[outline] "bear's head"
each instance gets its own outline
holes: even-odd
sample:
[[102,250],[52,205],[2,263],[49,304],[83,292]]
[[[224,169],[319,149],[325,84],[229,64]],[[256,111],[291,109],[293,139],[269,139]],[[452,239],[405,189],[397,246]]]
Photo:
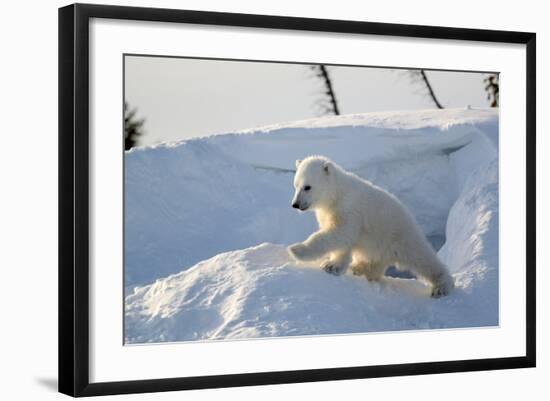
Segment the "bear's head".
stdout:
[[295,193],[292,202],[292,207],[302,211],[311,210],[327,206],[332,200],[334,196],[333,185],[335,169],[335,165],[328,158],[320,156],[311,156],[303,160],[296,160],[296,172],[294,180]]

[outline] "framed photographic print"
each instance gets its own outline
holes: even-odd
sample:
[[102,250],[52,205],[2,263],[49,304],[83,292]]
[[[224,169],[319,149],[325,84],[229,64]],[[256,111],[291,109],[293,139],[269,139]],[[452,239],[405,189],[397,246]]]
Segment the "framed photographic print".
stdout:
[[74,396],[83,396],[532,367],[535,363],[535,34],[531,33],[210,12],[76,4],[59,9],[59,391]]

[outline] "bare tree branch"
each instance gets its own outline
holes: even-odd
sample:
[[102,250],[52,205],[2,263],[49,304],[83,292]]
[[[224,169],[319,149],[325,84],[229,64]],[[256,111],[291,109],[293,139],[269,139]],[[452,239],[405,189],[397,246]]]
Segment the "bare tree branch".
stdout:
[[430,96],[435,104],[439,109],[443,109],[443,107],[438,100],[428,79],[424,70],[422,68],[419,72],[422,79],[428,90]]
[[316,76],[322,80],[325,88],[325,92],[324,93],[328,99],[329,105],[326,105],[324,101],[322,105],[325,113],[329,114],[340,115],[340,112],[337,100],[333,89],[332,82],[330,75],[325,65],[312,65],[311,68],[315,73]]

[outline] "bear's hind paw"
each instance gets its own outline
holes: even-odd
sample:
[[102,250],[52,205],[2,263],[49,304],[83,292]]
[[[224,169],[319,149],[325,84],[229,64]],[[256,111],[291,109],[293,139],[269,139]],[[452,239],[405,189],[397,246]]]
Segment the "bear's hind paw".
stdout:
[[434,298],[440,298],[444,296],[448,295],[448,291],[440,287],[436,287],[432,289],[431,293],[431,297]]
[[431,293],[431,297],[434,298],[438,298],[449,295],[449,293],[453,290],[454,286],[454,283],[451,277],[447,281],[442,281],[433,287]]

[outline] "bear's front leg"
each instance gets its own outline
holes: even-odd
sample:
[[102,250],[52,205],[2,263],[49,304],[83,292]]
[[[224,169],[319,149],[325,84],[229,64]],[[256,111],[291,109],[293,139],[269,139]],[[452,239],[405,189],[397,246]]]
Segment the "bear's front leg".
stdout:
[[321,266],[322,269],[328,273],[336,275],[344,274],[348,267],[351,261],[351,250],[347,250],[343,251],[335,252],[328,261],[324,262]]
[[297,243],[292,245],[291,245],[287,248],[290,255],[295,259],[301,261],[306,261],[311,260],[316,258],[310,258],[309,255],[308,249],[306,245],[302,243]]
[[305,261],[311,261],[319,259],[332,252],[344,252],[352,248],[359,234],[360,225],[357,219],[347,219],[341,218],[338,226],[328,230],[323,230],[316,232],[309,237],[306,241],[289,246],[288,251],[295,259]]
[[357,222],[349,222],[343,221],[341,225],[330,230],[326,230],[319,231],[311,235],[307,240],[302,243],[291,245],[288,250],[292,256],[299,260],[314,260],[319,259],[332,252],[338,252],[351,249],[358,234],[358,226]]

